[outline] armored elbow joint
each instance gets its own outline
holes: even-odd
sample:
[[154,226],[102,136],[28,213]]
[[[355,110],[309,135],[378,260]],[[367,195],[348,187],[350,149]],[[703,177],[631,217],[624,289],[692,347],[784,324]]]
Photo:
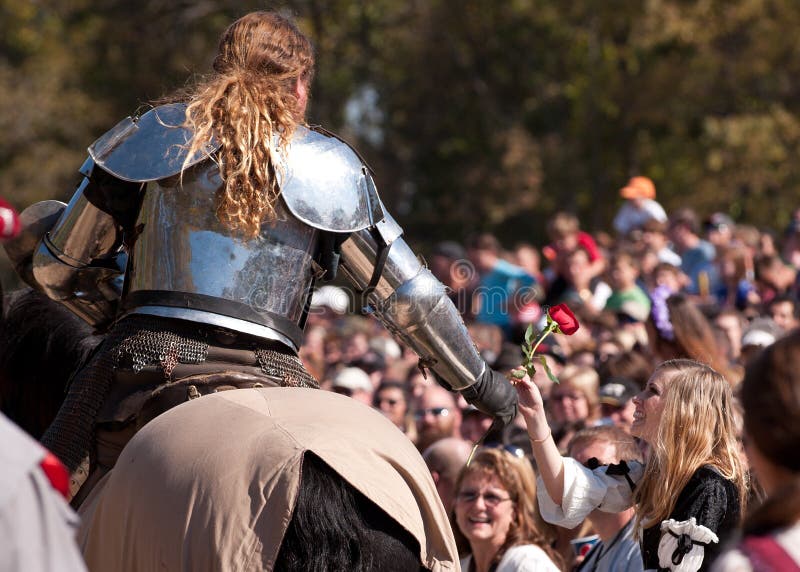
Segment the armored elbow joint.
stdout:
[[485,369],[485,363],[478,353],[456,308],[447,296],[444,286],[426,269],[422,268],[419,273],[396,289],[394,293],[382,302],[374,304],[376,312],[385,324],[403,340],[444,380],[454,389],[459,390],[472,385]]
[[74,313],[93,326],[98,327],[112,320],[116,312],[116,303],[121,293],[125,255],[117,250],[117,226],[112,216],[89,202],[84,192],[90,181],[85,172],[85,178],[55,224],[45,232],[32,254],[30,275],[36,287],[53,299],[59,301]]
[[37,286],[49,297],[61,303],[79,317],[94,327],[101,327],[114,319],[116,312],[117,302],[121,294],[123,274],[119,268],[92,266],[76,267],[66,262],[50,249],[49,241],[45,239],[39,246],[33,256],[33,273]]

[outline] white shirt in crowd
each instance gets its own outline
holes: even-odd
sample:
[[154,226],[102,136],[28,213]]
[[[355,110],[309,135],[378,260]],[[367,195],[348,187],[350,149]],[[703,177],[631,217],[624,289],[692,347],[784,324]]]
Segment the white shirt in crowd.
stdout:
[[[515,546],[507,550],[497,567],[495,572],[559,572],[559,569],[541,548],[535,545],[528,544]],[[470,555],[461,560],[460,564],[463,572],[469,572],[472,556]]]
[[662,206],[656,201],[652,199],[639,199],[641,206],[639,209],[631,200],[626,200],[616,215],[613,221],[613,226],[617,232],[624,235],[636,228],[640,227],[651,218],[664,223],[668,218],[666,213]]

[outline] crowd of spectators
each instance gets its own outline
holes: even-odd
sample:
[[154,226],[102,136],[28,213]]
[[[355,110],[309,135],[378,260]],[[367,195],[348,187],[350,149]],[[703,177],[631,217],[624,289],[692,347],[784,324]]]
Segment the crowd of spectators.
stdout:
[[[575,336],[551,335],[538,351],[560,383],[555,384],[541,367],[533,378],[543,395],[554,438],[562,453],[578,456],[604,438],[585,431],[605,427],[629,434],[633,418],[632,398],[641,391],[658,362],[685,357],[708,364],[721,373],[736,391],[749,359],[800,325],[800,209],[794,212],[789,226],[776,232],[736,222],[724,212],[700,213],[686,206],[667,214],[656,200],[655,185],[646,177],[634,177],[619,191],[623,202],[610,232],[587,232],[573,214],[559,211],[547,223],[549,244],[520,243],[509,248],[489,233],[437,244],[424,255],[433,273],[446,285],[482,356],[494,368],[506,372],[522,363],[520,344],[529,325],[542,329],[547,307],[566,302],[582,324]],[[491,419],[441,387],[419,366],[417,356],[397,343],[380,323],[359,311],[358,298],[344,288],[325,286],[315,292],[301,356],[325,389],[349,395],[379,409],[414,442],[427,461],[448,511],[455,508],[455,481],[473,443],[501,447],[515,455],[530,457],[530,445],[521,420],[499,434],[489,433]],[[619,516],[610,523],[592,517],[574,530],[557,529],[554,545],[567,570],[582,559],[575,552],[592,546],[575,541],[587,537],[609,542],[630,520]],[[619,461],[613,446],[601,454]]]
[[[549,306],[565,302],[579,319],[580,328],[573,336],[551,335],[537,349],[547,367],[538,367],[533,379],[541,394],[552,435],[559,452],[587,467],[646,459],[648,443],[630,434],[636,420],[634,398],[644,390],[659,363],[685,357],[714,367],[738,395],[749,363],[751,372],[764,350],[800,327],[800,207],[793,213],[789,226],[776,232],[734,222],[728,214],[716,212],[703,216],[686,206],[668,214],[655,200],[655,185],[646,177],[634,177],[619,191],[624,202],[610,232],[587,232],[573,213],[558,212],[548,221],[548,244],[519,243],[510,248],[488,233],[438,244],[424,254],[430,269],[444,285],[463,318],[477,349],[491,367],[507,373],[524,361],[521,346],[527,329],[542,330]],[[642,553],[633,532],[634,510],[612,513],[595,510],[571,530],[543,522],[536,498],[536,465],[527,428],[521,417],[501,431],[493,428],[491,418],[441,386],[413,352],[403,346],[361,305],[362,297],[344,287],[328,284],[313,291],[300,357],[324,390],[340,393],[380,411],[415,445],[428,467],[464,557],[461,565],[470,570],[576,569],[581,570],[642,570]],[[38,437],[57,407],[38,399],[36,406],[15,405],[22,418],[42,421],[22,428]],[[35,292],[23,292],[10,297],[5,318],[10,332],[16,309],[26,316],[42,301]],[[8,337],[6,355],[25,363],[26,376],[32,376],[29,364],[36,361],[17,351]],[[77,357],[99,341],[83,331]],[[739,437],[744,440],[742,406],[736,403]],[[18,373],[14,361],[3,365],[11,380]],[[749,494],[756,500],[763,492],[756,478]],[[773,496],[778,487],[768,479],[764,490]],[[778,454],[769,462],[780,466],[785,460]],[[65,383],[51,379],[41,387]],[[6,408],[16,402],[6,394]]]

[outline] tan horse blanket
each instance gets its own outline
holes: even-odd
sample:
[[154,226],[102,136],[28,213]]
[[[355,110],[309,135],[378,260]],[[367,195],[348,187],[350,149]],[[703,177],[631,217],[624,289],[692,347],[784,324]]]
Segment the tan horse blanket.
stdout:
[[324,391],[300,388],[256,388],[221,392],[184,403],[150,421],[125,447],[114,469],[105,476],[80,509],[84,521],[78,538],[89,567],[97,571],[227,571],[272,570],[300,485],[302,459],[306,450],[315,453],[351,485],[384,510],[419,541],[421,562],[433,571],[458,570],[458,556],[450,525],[426,466],[412,443],[380,413],[347,397]]

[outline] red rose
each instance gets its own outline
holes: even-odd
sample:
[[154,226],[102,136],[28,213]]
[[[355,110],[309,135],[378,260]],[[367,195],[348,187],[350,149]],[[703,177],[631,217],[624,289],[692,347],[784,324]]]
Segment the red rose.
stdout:
[[560,332],[566,335],[573,335],[579,328],[578,320],[566,304],[559,304],[552,307],[547,311],[552,320],[558,325]]

